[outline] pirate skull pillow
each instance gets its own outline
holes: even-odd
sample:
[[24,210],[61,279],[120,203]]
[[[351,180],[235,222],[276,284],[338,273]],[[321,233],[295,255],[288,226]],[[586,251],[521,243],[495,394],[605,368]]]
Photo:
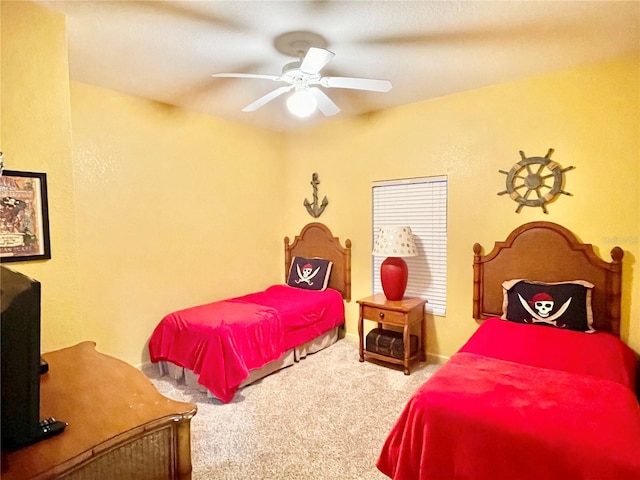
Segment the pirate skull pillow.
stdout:
[[328,285],[332,266],[332,262],[326,259],[318,258],[306,258],[297,256],[293,258],[288,276],[287,285],[294,287],[310,290],[315,290],[322,291],[326,289]]
[[591,294],[594,284],[581,280],[568,282],[548,283],[523,280],[513,280],[502,283],[504,293],[502,318],[519,323],[534,323],[585,332],[593,332],[592,324],[593,320],[591,305]]

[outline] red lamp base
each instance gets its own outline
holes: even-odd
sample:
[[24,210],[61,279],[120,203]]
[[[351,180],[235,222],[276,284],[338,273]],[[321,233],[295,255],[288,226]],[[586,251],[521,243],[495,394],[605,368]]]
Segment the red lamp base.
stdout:
[[407,285],[408,275],[408,268],[406,263],[402,258],[396,257],[389,257],[383,261],[380,272],[382,288],[387,299],[393,301],[402,300]]

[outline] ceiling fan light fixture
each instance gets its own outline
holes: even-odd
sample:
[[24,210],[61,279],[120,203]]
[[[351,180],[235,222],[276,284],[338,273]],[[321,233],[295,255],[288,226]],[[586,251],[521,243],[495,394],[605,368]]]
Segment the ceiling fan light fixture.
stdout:
[[287,108],[291,114],[300,118],[310,117],[316,110],[325,116],[333,116],[340,112],[339,108],[321,88],[338,88],[379,92],[388,92],[392,87],[391,82],[387,80],[347,77],[324,77],[320,71],[330,62],[335,55],[332,51],[326,50],[327,42],[323,38],[311,32],[288,32],[277,37],[273,44],[280,53],[299,58],[283,66],[281,75],[275,75],[244,73],[215,73],[212,77],[230,77],[264,79],[286,84],[264,95],[242,109],[245,112],[252,112],[284,94],[293,92],[286,100]]
[[305,118],[314,113],[317,107],[317,100],[308,90],[302,89],[304,90],[296,90],[293,94],[289,96],[286,102],[288,110],[294,115],[300,118]]

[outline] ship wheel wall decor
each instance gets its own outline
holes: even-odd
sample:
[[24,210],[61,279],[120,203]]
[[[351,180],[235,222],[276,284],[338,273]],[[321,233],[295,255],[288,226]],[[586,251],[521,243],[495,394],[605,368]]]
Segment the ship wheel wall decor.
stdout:
[[548,213],[545,204],[552,200],[559,194],[572,195],[562,189],[564,181],[563,173],[575,167],[561,168],[559,164],[549,159],[554,151],[550,148],[545,157],[526,157],[523,151],[519,152],[522,159],[513,165],[510,171],[498,170],[506,176],[506,190],[497,193],[500,195],[507,194],[519,204],[516,210],[518,214],[523,206],[535,207],[541,207],[544,213]]

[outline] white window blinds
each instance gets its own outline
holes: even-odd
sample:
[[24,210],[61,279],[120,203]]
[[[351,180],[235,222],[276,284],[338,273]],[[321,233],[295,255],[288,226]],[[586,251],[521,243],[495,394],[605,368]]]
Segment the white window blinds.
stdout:
[[[373,212],[373,220],[372,245],[379,228],[384,225],[407,225],[411,227],[419,254],[417,257],[404,258],[408,265],[409,277],[405,296],[427,299],[426,311],[438,315],[446,315],[447,206],[447,176],[439,176],[376,182],[372,186]],[[380,281],[380,267],[385,258],[373,256],[373,293],[383,292]]]

